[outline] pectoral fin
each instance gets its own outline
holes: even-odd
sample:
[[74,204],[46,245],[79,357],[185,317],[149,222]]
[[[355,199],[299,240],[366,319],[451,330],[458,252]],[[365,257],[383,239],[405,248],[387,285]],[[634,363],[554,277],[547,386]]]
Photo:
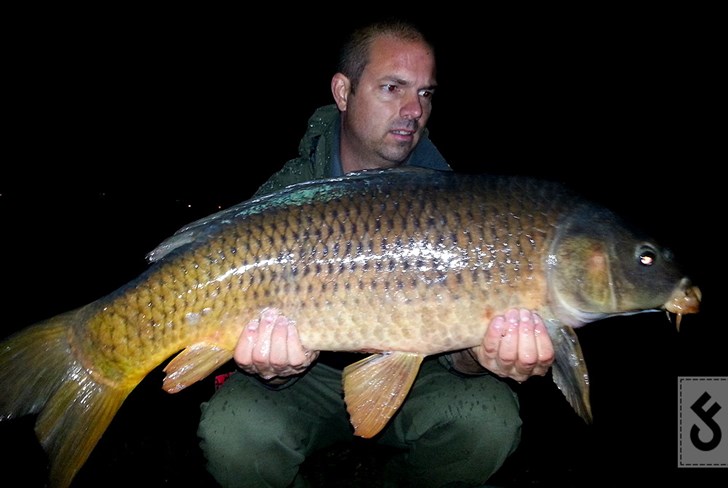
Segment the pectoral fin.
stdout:
[[166,375],[163,381],[163,389],[169,393],[176,393],[211,374],[217,368],[232,357],[231,351],[212,344],[203,342],[191,345],[182,351],[165,366],[164,371]]
[[351,422],[354,427],[354,434],[364,438],[372,437],[381,431],[401,405],[408,393],[418,372],[424,356],[420,354],[399,352],[392,352],[372,355],[348,366],[343,370],[343,382],[344,396]]
[[592,415],[590,403],[588,374],[582,351],[576,333],[573,328],[554,321],[548,321],[547,326],[555,351],[555,358],[552,368],[553,380],[562,392],[573,409],[588,423],[592,423]]

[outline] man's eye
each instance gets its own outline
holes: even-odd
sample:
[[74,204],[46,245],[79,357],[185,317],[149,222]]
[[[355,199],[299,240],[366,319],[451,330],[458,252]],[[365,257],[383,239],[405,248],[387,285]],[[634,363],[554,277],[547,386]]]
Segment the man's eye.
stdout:
[[422,90],[419,92],[419,96],[423,97],[428,99],[433,97],[434,93],[433,91],[429,90]]
[[388,84],[384,86],[384,87],[387,92],[394,92],[397,90],[397,86],[392,84]]

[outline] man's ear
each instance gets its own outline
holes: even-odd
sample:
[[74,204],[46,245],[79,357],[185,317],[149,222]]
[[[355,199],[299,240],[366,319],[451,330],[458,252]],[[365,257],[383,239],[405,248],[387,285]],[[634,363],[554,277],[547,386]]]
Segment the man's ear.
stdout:
[[347,107],[348,97],[350,93],[351,84],[349,79],[341,73],[337,73],[333,75],[331,82],[331,89],[335,103],[340,111],[345,111]]

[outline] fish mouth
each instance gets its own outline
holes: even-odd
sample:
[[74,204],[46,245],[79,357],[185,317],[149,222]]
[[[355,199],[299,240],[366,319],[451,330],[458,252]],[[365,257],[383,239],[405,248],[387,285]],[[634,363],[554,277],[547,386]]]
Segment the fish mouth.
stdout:
[[697,286],[693,285],[688,278],[683,278],[678,286],[673,292],[668,300],[663,307],[668,313],[672,313],[676,315],[676,327],[679,333],[680,327],[680,323],[683,315],[695,313],[699,312],[699,307],[702,296],[702,292]]

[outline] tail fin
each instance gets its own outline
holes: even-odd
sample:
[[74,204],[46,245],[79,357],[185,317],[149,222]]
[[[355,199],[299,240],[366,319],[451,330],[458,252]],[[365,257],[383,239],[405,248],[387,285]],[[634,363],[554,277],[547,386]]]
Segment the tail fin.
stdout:
[[67,488],[84,463],[131,390],[116,388],[112,385],[99,383],[74,355],[70,342],[71,324],[81,316],[80,309],[58,316],[20,331],[0,343],[0,421],[32,414],[38,414],[35,426],[36,435],[50,458],[49,486],[56,488]]

